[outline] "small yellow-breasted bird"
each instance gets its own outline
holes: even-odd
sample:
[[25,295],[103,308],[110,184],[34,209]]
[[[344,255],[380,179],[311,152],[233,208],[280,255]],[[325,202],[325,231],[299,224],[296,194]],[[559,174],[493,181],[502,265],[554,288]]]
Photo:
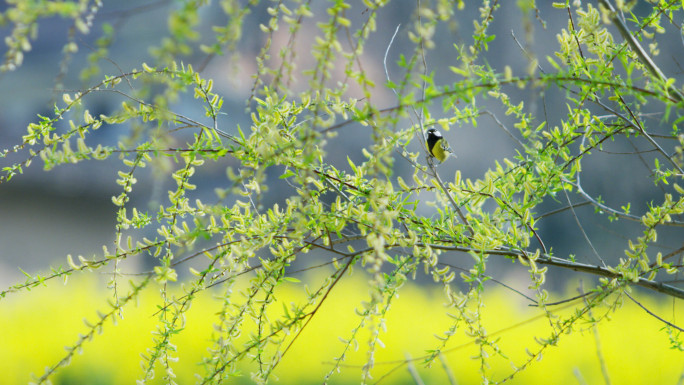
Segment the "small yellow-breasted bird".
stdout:
[[437,159],[440,163],[445,161],[447,157],[451,155],[455,155],[449,146],[446,140],[438,130],[434,128],[427,129],[427,148],[431,156]]

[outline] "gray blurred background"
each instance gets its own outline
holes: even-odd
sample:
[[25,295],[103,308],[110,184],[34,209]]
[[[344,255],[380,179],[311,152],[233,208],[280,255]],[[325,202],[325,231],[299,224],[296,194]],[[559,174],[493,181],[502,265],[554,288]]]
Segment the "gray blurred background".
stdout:
[[[100,252],[103,243],[112,249],[116,210],[110,199],[121,191],[115,183],[117,171],[124,167],[115,156],[106,161],[88,161],[43,172],[39,159],[8,183],[0,184],[0,283],[4,288],[23,279],[19,268],[32,273],[45,270],[46,263],[66,266],[66,254],[89,256]],[[23,66],[15,71],[0,74],[0,149],[19,144],[28,124],[37,121],[37,114],[51,117],[52,103],[61,102],[62,89],[77,90],[91,86],[78,81],[78,74],[104,22],[113,24],[117,33],[109,57],[113,62],[101,62],[104,74],[114,75],[141,67],[143,62],[153,65],[148,47],[156,46],[167,33],[167,13],[177,4],[173,1],[128,1],[106,2],[97,15],[91,34],[75,36],[79,51],[72,59],[61,86],[57,82],[62,46],[66,43],[70,21],[57,18],[42,20],[32,51],[26,54]],[[514,1],[502,1],[489,31],[497,37],[484,55],[488,64],[501,71],[508,64],[516,75],[525,75],[529,62],[513,37],[513,33],[546,71],[554,71],[546,60],[558,46],[556,35],[569,24],[566,10],[552,8],[547,0],[538,2],[539,14],[522,15]],[[203,77],[214,79],[216,91],[225,98],[221,129],[234,134],[238,124],[247,131],[250,121],[244,107],[256,70],[255,57],[266,39],[258,24],[268,22],[267,3],[259,4],[247,17],[238,56],[213,58],[203,71]],[[661,202],[663,192],[648,179],[653,156],[644,153],[645,165],[637,156],[595,152],[584,160],[583,185],[590,194],[603,197],[607,204],[617,208],[631,201],[633,214],[640,215],[649,201]],[[450,180],[458,168],[465,178],[478,179],[499,160],[513,157],[519,148],[490,115],[479,116],[477,128],[465,122],[444,133],[458,157],[439,167],[443,179]],[[414,48],[407,36],[413,22],[414,1],[399,0],[379,11],[376,30],[370,37],[363,56],[364,68],[376,83],[373,102],[381,108],[396,105],[396,97],[384,85],[383,56],[396,27],[401,26],[388,55],[389,71],[394,80],[400,80],[404,71],[394,64],[401,54],[410,55]],[[440,25],[436,37],[437,47],[427,53],[427,64],[438,85],[455,82],[456,76],[447,67],[459,64],[455,45],[470,45],[474,18],[478,16],[477,2],[457,12],[457,21],[450,25]],[[641,231],[637,224],[624,221],[610,224],[605,215],[595,215],[592,207],[584,206],[576,209],[596,249],[610,260],[623,256],[627,237],[632,238]],[[557,256],[578,255],[578,260],[596,264],[589,247],[570,212],[566,211],[539,221],[540,233]],[[545,121],[552,128],[567,116],[566,91],[556,90],[505,88],[515,104],[525,100],[525,110],[536,117],[537,125]],[[327,148],[330,163],[345,168],[347,155],[356,162],[364,161],[361,151],[364,138],[371,138],[365,127],[350,125]],[[169,178],[144,177],[149,170],[137,175],[133,205],[153,211],[166,201],[166,190],[174,185]],[[680,80],[683,48],[678,29],[672,25],[663,25],[668,32],[657,37],[661,54],[656,60],[666,74]],[[213,187],[226,185],[225,161],[205,168],[195,177],[200,198],[213,197]],[[215,2],[201,11],[202,42],[212,43],[211,25],[225,25],[227,19]],[[86,100],[85,105],[95,117],[119,107],[122,99],[113,95],[96,94]],[[484,106],[508,129],[514,132],[514,123],[495,100],[479,99],[477,105]],[[176,106],[178,112],[205,122],[203,107],[190,96]],[[113,146],[126,127],[102,127],[91,138]],[[646,143],[638,139],[631,142],[619,139],[606,145],[612,153],[631,152],[634,148],[647,149]],[[662,231],[658,241],[663,251],[679,247],[681,231]],[[357,28],[367,18],[362,2],[354,2],[347,14]],[[657,116],[648,120],[649,130],[666,134],[672,129]],[[317,31],[312,30],[318,18],[307,22],[300,35],[302,48]],[[557,201],[549,200],[537,214],[566,206],[565,196],[558,196]],[[399,158],[394,171],[406,179],[412,174],[411,165]],[[271,188],[262,199],[264,204],[282,200],[278,188]],[[198,66],[207,58],[197,50],[195,55],[177,59]],[[274,40],[274,53],[287,39],[287,28],[283,28]],[[303,49],[298,56],[302,69],[312,60]],[[328,3],[313,1],[312,10],[317,16]],[[634,10],[637,14],[649,11],[650,7],[644,2]],[[437,102],[432,112],[438,118],[445,115]],[[18,157],[0,158],[3,168]],[[581,198],[571,193],[573,202],[582,202]],[[527,275],[524,269],[508,273]],[[5,37],[9,27],[5,26],[0,31]],[[534,28],[526,31],[524,20]],[[505,273],[495,267],[490,273]],[[359,92],[351,87],[351,96]],[[275,173],[270,180],[278,183]],[[184,142],[179,133],[179,146]],[[661,112],[654,106],[652,112]]]

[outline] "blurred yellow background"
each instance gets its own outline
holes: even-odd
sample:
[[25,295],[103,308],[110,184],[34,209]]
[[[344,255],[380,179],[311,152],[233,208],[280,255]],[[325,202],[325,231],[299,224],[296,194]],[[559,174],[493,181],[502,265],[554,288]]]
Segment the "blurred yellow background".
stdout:
[[[3,384],[27,384],[31,373],[40,376],[46,367],[56,364],[65,354],[64,347],[75,344],[79,334],[89,332],[82,319],[95,323],[98,318],[95,309],[108,312],[111,295],[103,283],[86,274],[72,276],[67,286],[57,282],[22,293],[14,293],[3,299],[0,317],[0,369]],[[386,320],[387,332],[379,332],[385,348],[377,347],[371,383],[391,384],[414,383],[406,367],[398,362],[409,356],[416,359],[413,364],[426,384],[448,384],[447,374],[438,359],[427,369],[420,358],[441,343],[434,335],[447,331],[454,321],[448,317],[440,289],[410,283],[403,287],[393,301]],[[629,301],[598,328],[602,352],[612,384],[679,384],[684,370],[684,353],[671,349],[664,325]],[[142,376],[140,353],[153,346],[151,331],[155,330],[157,317],[153,315],[160,300],[157,287],[149,287],[136,304],[126,308],[123,319],[116,324],[107,322],[103,333],[84,345],[83,354],[75,356],[72,364],[53,377],[55,384],[131,384]],[[339,338],[348,339],[361,320],[354,312],[368,296],[364,274],[357,274],[341,281],[276,369],[272,383],[293,384],[319,384],[332,367],[331,361],[342,353],[344,345]],[[486,291],[482,319],[487,332],[494,338],[508,358],[492,357],[488,371],[492,380],[499,381],[514,372],[511,365],[521,366],[527,359],[526,348],[535,353],[539,349],[534,337],[547,338],[550,334],[549,321],[519,295],[498,287],[491,287]],[[509,384],[604,384],[597,353],[596,339],[587,323],[580,320],[572,334],[561,336],[557,347],[544,349],[543,358],[516,375]],[[195,373],[205,373],[199,362],[211,344],[210,337],[221,304],[210,295],[218,291],[209,290],[200,294],[187,314],[186,328],[171,341],[177,346],[179,361],[173,365],[179,384],[196,383]],[[478,360],[470,358],[479,351],[465,332],[462,322],[443,354],[459,385],[481,383]],[[358,384],[361,379],[361,366],[366,362],[369,332],[365,330],[358,335],[359,350],[348,354],[342,372],[331,377],[329,384]],[[642,302],[658,315],[671,316],[674,308],[676,321],[684,319],[683,305],[641,296]],[[300,283],[285,283],[277,295],[279,301],[287,303],[304,299],[304,285]],[[236,383],[250,383],[250,367],[241,367],[243,376],[235,379]],[[273,304],[271,318],[282,314],[283,304]],[[163,372],[158,370],[153,383],[162,383]],[[593,316],[603,316],[608,309],[595,309]],[[251,324],[249,320],[241,338],[247,335]],[[302,280],[317,279],[312,275]],[[572,308],[560,312],[569,314]]]

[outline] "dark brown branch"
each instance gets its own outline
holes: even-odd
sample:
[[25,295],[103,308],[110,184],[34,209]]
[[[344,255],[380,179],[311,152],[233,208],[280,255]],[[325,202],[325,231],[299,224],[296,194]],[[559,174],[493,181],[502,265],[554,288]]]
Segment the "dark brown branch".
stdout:
[[[552,256],[545,253],[541,253],[535,262],[539,264],[553,266],[610,278],[623,278],[623,276],[609,268],[577,262],[567,260]],[[472,248],[457,246],[435,245],[428,245],[434,249],[450,251],[472,252],[520,258],[528,261],[530,253],[516,250],[505,249],[491,250],[477,250]],[[684,299],[684,289],[679,288],[659,282],[639,277],[633,284],[658,292],[677,298]]]

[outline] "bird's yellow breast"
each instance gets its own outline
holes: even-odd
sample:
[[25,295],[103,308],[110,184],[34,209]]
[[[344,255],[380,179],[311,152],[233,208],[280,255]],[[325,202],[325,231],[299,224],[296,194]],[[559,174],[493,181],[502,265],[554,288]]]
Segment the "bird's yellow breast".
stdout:
[[448,156],[448,152],[446,151],[445,150],[443,145],[444,139],[440,139],[433,145],[432,149],[429,149],[432,155],[436,158],[441,162],[445,162],[444,161]]

